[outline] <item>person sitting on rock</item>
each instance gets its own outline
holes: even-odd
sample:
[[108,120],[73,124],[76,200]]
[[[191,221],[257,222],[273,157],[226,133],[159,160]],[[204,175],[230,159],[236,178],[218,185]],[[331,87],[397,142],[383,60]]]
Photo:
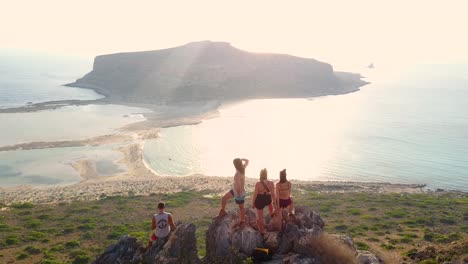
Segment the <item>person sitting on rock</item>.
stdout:
[[159,239],[166,239],[171,231],[175,230],[174,222],[171,214],[165,211],[165,203],[161,202],[158,205],[158,213],[153,215],[152,220],[152,225],[151,227],[154,231],[150,237],[148,244],[145,250],[151,248],[153,242]]
[[264,221],[263,216],[263,211],[264,207],[269,206],[271,216],[273,214],[271,205],[274,200],[276,205],[276,202],[274,188],[274,182],[267,180],[267,169],[262,169],[260,173],[260,181],[255,184],[254,194],[252,198],[252,207],[255,207],[257,210],[257,221],[259,232],[263,234],[265,233]]
[[222,217],[228,214],[225,209],[228,200],[234,197],[236,204],[238,204],[240,211],[240,227],[245,223],[245,211],[244,207],[245,193],[244,184],[245,186],[245,170],[249,163],[249,159],[243,159],[237,158],[233,160],[233,164],[236,170],[234,177],[234,183],[233,188],[224,195],[221,200],[221,208],[218,217]]
[[280,171],[280,180],[276,185],[276,196],[278,200],[278,204],[281,209],[286,208],[288,208],[289,214],[289,216],[294,217],[294,211],[293,202],[291,198],[291,190],[292,186],[290,181],[287,180],[286,175],[287,177],[286,170],[285,168],[284,170]]

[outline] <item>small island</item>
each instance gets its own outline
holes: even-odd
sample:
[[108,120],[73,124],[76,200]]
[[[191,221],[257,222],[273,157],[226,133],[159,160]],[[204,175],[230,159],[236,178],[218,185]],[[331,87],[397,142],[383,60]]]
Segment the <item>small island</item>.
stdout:
[[360,74],[340,72],[335,72],[330,64],[311,59],[296,57],[291,55],[247,52],[236,48],[225,42],[202,41],[189,43],[182,46],[160,50],[150,51],[121,53],[97,56],[94,61],[93,70],[89,73],[67,86],[95,89],[99,93],[105,95],[110,102],[135,103],[170,103],[238,100],[260,98],[302,98],[342,94],[358,91],[361,86],[367,84]]

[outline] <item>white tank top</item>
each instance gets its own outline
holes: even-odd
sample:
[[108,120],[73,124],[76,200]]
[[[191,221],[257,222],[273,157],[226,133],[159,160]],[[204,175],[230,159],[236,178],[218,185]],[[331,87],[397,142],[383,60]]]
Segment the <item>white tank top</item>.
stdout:
[[154,214],[154,218],[156,223],[156,228],[154,232],[155,236],[159,238],[162,238],[167,236],[171,230],[170,229],[169,221],[168,219],[170,214],[166,212],[162,213],[164,214]]

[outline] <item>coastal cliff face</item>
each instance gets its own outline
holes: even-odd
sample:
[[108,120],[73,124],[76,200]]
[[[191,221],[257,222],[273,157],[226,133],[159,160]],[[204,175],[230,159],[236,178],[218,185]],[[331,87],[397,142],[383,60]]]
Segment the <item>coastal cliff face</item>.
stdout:
[[367,82],[362,81],[359,74],[351,74],[335,73],[331,65],[311,59],[300,58],[288,55],[276,54],[251,53],[234,48],[229,43],[219,42],[204,41],[191,43],[178,47],[153,51],[122,53],[98,56],[95,59],[92,71],[68,86],[91,88],[113,100],[147,103],[156,102],[170,102],[247,99],[252,98],[275,98],[308,97],[347,93],[355,91]]

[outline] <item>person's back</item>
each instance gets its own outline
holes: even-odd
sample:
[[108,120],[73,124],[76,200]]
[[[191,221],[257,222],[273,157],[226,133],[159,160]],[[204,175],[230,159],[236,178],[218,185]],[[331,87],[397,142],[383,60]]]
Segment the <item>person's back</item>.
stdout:
[[290,195],[291,187],[291,183],[288,181],[287,181],[283,183],[279,182],[277,184],[278,198],[281,199],[285,200],[289,199]]
[[280,208],[287,208],[289,209],[289,213],[290,215],[294,215],[293,210],[294,212],[294,207],[291,195],[292,183],[287,180],[286,169],[280,171],[280,180],[276,185],[276,190],[277,194],[278,204]]
[[165,212],[165,205],[162,201],[158,205],[158,213],[153,215],[152,220],[152,227],[151,225],[152,230],[154,230],[152,234],[149,239],[148,244],[145,250],[146,250],[151,247],[153,242],[159,239],[166,239],[172,230],[176,230],[174,225],[173,220],[171,213]]
[[154,233],[156,237],[160,238],[164,238],[165,237],[170,233],[171,229],[169,222],[169,218],[172,214],[165,212],[161,212],[163,213],[158,213],[153,215],[153,218],[155,222],[156,226]]

